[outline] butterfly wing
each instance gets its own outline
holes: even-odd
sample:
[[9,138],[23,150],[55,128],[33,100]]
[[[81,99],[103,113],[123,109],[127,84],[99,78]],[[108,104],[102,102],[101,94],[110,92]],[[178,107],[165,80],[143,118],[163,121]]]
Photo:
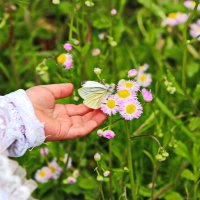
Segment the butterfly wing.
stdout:
[[82,88],[78,89],[78,92],[80,96],[84,99],[83,103],[87,106],[91,108],[96,109],[100,108],[102,99],[109,95],[110,93],[109,91],[108,93],[106,86],[102,84],[94,81],[86,81],[82,86]]
[[95,93],[91,94],[90,96],[83,101],[84,104],[89,107],[93,109],[97,109],[100,108],[103,97],[104,98],[108,95],[106,91],[105,93],[105,89],[104,92],[102,89],[101,93],[97,93],[99,94]]

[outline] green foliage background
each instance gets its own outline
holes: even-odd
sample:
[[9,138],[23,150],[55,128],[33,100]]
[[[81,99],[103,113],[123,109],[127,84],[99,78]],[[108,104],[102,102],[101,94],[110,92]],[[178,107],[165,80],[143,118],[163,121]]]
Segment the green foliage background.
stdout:
[[[51,1],[29,0],[1,0],[0,5],[0,94],[3,95],[21,88],[25,89],[35,85],[68,82],[72,82],[75,87],[75,91],[79,88],[82,80],[95,80],[96,77],[93,72],[93,67],[99,67],[103,69],[103,75],[107,81],[114,82],[127,77],[127,71],[145,63],[150,65],[149,71],[152,75],[153,82],[150,88],[154,96],[153,102],[144,105],[144,114],[140,119],[132,121],[129,125],[132,134],[150,134],[156,136],[160,142],[170,154],[166,161],[158,162],[155,158],[159,146],[151,138],[140,138],[131,141],[132,147],[134,171],[138,194],[138,199],[163,199],[169,200],[200,199],[200,189],[199,185],[200,171],[200,160],[199,156],[200,150],[200,84],[199,80],[200,72],[200,49],[199,42],[195,41],[184,46],[184,27],[187,32],[187,40],[191,40],[188,26],[183,24],[176,27],[162,27],[161,23],[168,13],[179,11],[188,13],[192,12],[183,6],[183,1],[177,0],[115,0],[96,0],[93,7],[87,7],[84,0],[61,0],[60,5],[53,5]],[[109,141],[98,137],[95,132],[86,137],[70,141],[47,143],[50,150],[49,159],[63,157],[64,153],[68,153],[73,158],[73,166],[81,172],[76,184],[68,185],[61,183],[72,172],[66,171],[60,179],[40,184],[33,197],[44,200],[60,199],[101,199],[99,188],[101,184],[96,181],[96,174],[94,170],[96,164],[93,158],[94,153],[98,152],[102,154],[101,165],[108,170],[110,159],[109,152]],[[127,152],[125,135],[126,131],[124,124],[120,122],[114,125],[113,129],[117,136],[112,141],[112,158],[113,174],[112,179],[113,199],[131,199],[130,185],[128,171],[124,170],[127,165]],[[28,178],[33,178],[36,170],[46,164],[46,159],[39,156],[39,147],[27,152],[23,157],[17,159],[27,170]],[[63,44],[67,41],[72,42],[75,47],[73,51],[74,67],[71,71],[66,71],[56,63],[56,57],[63,52]],[[169,94],[164,83],[164,76],[177,88],[175,94]],[[105,199],[110,199],[109,183],[107,179],[102,183]],[[186,80],[183,76],[183,53],[185,49],[187,53],[186,68]],[[44,77],[39,75],[36,69],[38,65],[48,67]],[[93,48],[101,48],[101,56],[93,57],[91,53]],[[105,31],[109,37],[102,41],[98,39],[98,34]],[[118,12],[115,16],[110,15],[111,8],[116,8]],[[152,196],[152,190],[149,184],[155,182],[154,198]],[[195,22],[200,16],[198,11],[191,20]],[[72,97],[61,101],[77,103]],[[113,46],[113,41],[117,42],[117,46]]]

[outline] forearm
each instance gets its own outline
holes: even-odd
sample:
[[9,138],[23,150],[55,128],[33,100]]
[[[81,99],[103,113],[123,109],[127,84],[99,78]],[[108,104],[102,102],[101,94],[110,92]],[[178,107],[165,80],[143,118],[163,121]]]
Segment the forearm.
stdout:
[[43,143],[45,139],[44,129],[44,125],[40,123],[36,117],[31,103],[29,99],[24,90],[19,90],[4,96],[0,96],[0,153],[6,150],[8,151],[10,156],[17,157],[23,155],[27,149],[32,147],[37,146]]

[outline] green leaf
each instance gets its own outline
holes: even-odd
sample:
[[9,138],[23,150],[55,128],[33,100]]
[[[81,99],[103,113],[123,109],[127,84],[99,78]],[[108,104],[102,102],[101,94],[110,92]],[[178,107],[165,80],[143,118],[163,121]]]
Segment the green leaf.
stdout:
[[84,189],[89,190],[93,189],[97,187],[97,183],[94,179],[90,178],[83,178],[85,179],[80,179],[79,183],[78,183],[81,188]]
[[189,128],[186,128],[180,119],[176,119],[173,114],[167,106],[157,97],[156,100],[155,98],[156,103],[160,108],[174,123],[178,125],[183,132],[191,139],[194,141],[194,135],[187,129]]
[[189,64],[188,65],[188,69],[187,67],[188,71],[188,75],[189,77],[193,77],[199,70],[200,66],[200,64],[196,63],[197,62],[193,62]]
[[177,155],[187,159],[188,161],[192,162],[191,156],[189,151],[186,145],[180,141],[178,141],[177,144],[178,146],[175,150],[175,152]]
[[163,10],[162,11],[162,7],[157,6],[152,0],[138,0],[139,4],[140,3],[146,8],[152,12],[152,14],[156,15],[157,16],[158,16],[163,19],[165,18],[165,14]]
[[171,192],[171,193],[166,195],[165,198],[165,200],[184,200],[184,199],[179,193],[175,192]]
[[185,169],[182,173],[181,175],[182,177],[192,181],[195,181],[195,177],[193,173],[188,169]]

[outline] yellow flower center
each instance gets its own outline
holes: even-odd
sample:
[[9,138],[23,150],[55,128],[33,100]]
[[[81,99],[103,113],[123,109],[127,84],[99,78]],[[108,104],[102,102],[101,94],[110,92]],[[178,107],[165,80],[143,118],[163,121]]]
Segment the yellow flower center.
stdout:
[[49,170],[50,169],[53,174],[56,170],[53,166],[52,166],[49,166]]
[[139,79],[140,79],[141,82],[145,82],[147,79],[146,75],[144,74],[142,74]]
[[191,5],[195,7],[196,6],[196,2],[194,1],[189,2],[191,3]]
[[46,176],[46,172],[43,170],[42,169],[39,173],[39,176],[44,177]]
[[120,98],[124,98],[124,99],[130,96],[131,95],[129,91],[127,90],[120,90],[120,92],[119,90],[117,94]]
[[144,70],[145,68],[144,64],[143,66],[141,66],[140,65],[139,70]]
[[126,82],[125,85],[126,88],[133,88],[134,84],[131,82]]
[[130,104],[126,106],[126,112],[129,114],[133,114],[136,110],[136,105],[134,104]]
[[177,15],[176,13],[170,13],[168,16],[169,18],[174,19],[178,16]]
[[113,109],[116,105],[116,104],[115,100],[111,99],[109,99],[106,104],[108,108]]
[[64,64],[66,60],[66,55],[64,54],[62,54],[57,57],[57,62],[60,64]]

